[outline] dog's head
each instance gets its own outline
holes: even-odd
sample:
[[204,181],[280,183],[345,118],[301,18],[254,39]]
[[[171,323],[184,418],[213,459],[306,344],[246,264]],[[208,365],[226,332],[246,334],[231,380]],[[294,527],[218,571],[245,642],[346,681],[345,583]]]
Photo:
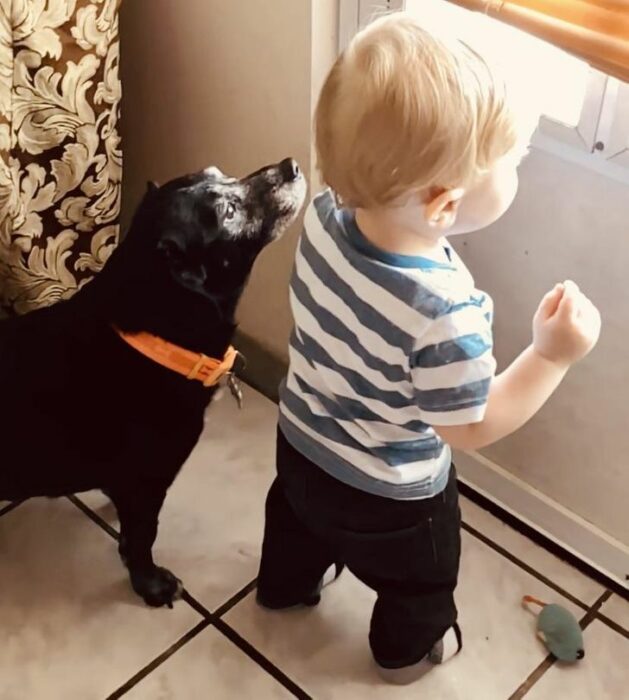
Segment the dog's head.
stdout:
[[160,187],[151,183],[141,209],[153,232],[158,265],[179,285],[186,290],[212,298],[231,295],[242,288],[260,251],[270,242],[278,238],[296,218],[303,204],[307,187],[305,179],[294,159],[286,159],[278,164],[265,167],[241,179],[227,176],[214,166],[200,172],[173,180]]

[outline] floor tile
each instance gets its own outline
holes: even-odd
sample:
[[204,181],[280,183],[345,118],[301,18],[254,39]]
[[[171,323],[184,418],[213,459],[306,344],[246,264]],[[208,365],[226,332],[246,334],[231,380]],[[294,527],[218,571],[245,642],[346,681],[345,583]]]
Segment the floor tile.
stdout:
[[587,605],[592,605],[606,589],[602,586],[550,552],[540,547],[523,535],[465,497],[461,497],[461,505],[464,521],[521,560],[539,572],[569,593]]
[[[458,599],[465,642],[464,652],[448,664],[434,670],[421,681],[421,697],[454,700],[504,700],[511,694],[547,654],[535,635],[535,617],[520,606],[521,596],[531,594],[561,602],[578,615],[580,610],[469,534],[464,533],[464,550]],[[316,698],[410,698],[409,689],[388,686],[380,682],[371,661],[367,640],[369,617],[375,595],[350,575],[344,573],[340,580],[326,589],[322,603],[313,609],[275,613],[258,609],[251,595],[228,613],[227,621],[295,681]]]
[[629,601],[626,600],[617,595],[612,595],[610,599],[603,605],[600,612],[629,631]]
[[130,700],[199,700],[210,697],[214,700],[227,700],[253,698],[257,700],[275,700],[294,696],[215,629],[207,628],[128,693],[124,698]]
[[[249,387],[245,387],[244,409],[240,412],[228,393],[208,409],[206,428],[196,448],[170,490],[160,517],[160,529],[154,553],[157,562],[175,572],[183,581],[187,589],[208,608],[215,609],[256,576],[263,528],[263,515],[266,492],[273,478],[275,467],[275,435],[278,408],[273,403]],[[82,499],[102,517],[117,527],[115,509],[103,495],[95,492],[81,495]]]
[[33,499],[0,518],[0,625],[2,632],[0,651],[0,700],[93,700],[102,700],[201,620],[199,615],[181,601],[173,610],[148,608],[132,591],[113,540],[67,500]]
[[629,641],[600,622],[595,620],[585,631],[584,636],[586,656],[582,661],[574,665],[565,665],[555,664],[526,695],[526,700],[556,700],[566,698],[573,700],[621,700],[626,697],[629,686]]

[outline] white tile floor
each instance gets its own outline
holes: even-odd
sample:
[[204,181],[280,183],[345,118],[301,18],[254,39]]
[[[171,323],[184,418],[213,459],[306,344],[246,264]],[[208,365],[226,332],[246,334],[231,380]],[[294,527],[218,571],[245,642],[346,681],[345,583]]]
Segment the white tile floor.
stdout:
[[[188,592],[200,605],[179,601],[172,610],[147,609],[130,590],[111,536],[69,500],[32,500],[0,515],[0,624],[3,636],[0,646],[0,700],[100,700],[127,697],[136,700],[258,699],[298,697],[329,698],[428,698],[432,700],[505,700],[526,697],[532,700],[621,700],[629,695],[629,603],[529,541],[468,500],[461,499],[466,529],[458,600],[465,637],[465,651],[452,662],[432,672],[413,688],[393,688],[380,683],[370,661],[366,635],[373,594],[348,574],[327,590],[319,608],[285,613],[268,613],[255,606],[250,584],[256,575],[266,489],[272,479],[276,406],[249,388],[240,414],[226,398],[211,409],[205,435],[170,492],[161,520],[155,558],[183,579]],[[534,635],[534,618],[518,604],[525,592],[565,605],[581,618],[605,595],[600,614],[585,629],[586,657],[577,667],[544,664],[545,651]],[[96,518],[117,527],[114,509],[99,493],[81,495]],[[209,620],[204,610],[221,613],[221,619]]]

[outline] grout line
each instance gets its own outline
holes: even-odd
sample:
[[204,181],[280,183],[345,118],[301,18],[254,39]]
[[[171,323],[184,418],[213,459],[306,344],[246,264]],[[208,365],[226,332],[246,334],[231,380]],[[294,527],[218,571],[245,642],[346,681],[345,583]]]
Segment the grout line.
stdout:
[[556,660],[552,654],[548,654],[544,660],[532,671],[526,679],[516,690],[513,694],[509,696],[508,700],[521,700],[554,664]]
[[547,586],[554,590],[568,600],[579,607],[584,610],[588,610],[589,606],[571,594],[560,586],[528,564],[523,561],[479,531],[463,521],[462,528],[470,534],[478,539],[492,549],[534,577]]
[[218,608],[213,613],[208,609],[185,589],[184,589],[180,598],[186,602],[201,615],[207,619],[213,620],[224,615],[241,601],[255,589],[257,583],[257,579],[253,579]]
[[244,587],[230,599],[214,611],[213,615],[217,618],[221,618],[223,616],[237,604],[250,594],[256,587],[257,583],[257,578],[255,578]]
[[596,613],[596,619],[619,634],[629,640],[629,630],[605,615],[600,613]]
[[181,593],[180,598],[182,600],[185,602],[204,618],[210,620],[214,619],[212,613],[201,603],[184,588]]
[[612,591],[608,589],[602,593],[597,600],[589,609],[584,616],[579,622],[582,630],[586,629],[596,617],[603,604],[611,597]]
[[312,698],[273,663],[254,647],[222,619],[216,618],[212,624],[236,646],[270,675],[297,698],[301,700],[312,700]]
[[[211,623],[253,660],[298,698],[311,698],[304,691],[220,618],[252,592],[256,588],[257,579],[254,579],[212,613],[184,589],[180,598],[205,619],[185,635],[169,649],[144,668],[106,700],[115,700],[124,694],[207,626]],[[579,623],[584,630],[593,620],[597,619],[621,635],[629,639],[629,631],[598,611],[601,607],[612,595],[612,590],[606,590],[590,608],[584,603],[526,563],[470,525],[463,521],[462,528],[483,543],[579,607],[587,611]],[[508,700],[521,700],[555,662],[554,656],[548,655],[511,696]],[[72,503],[96,524],[117,541],[120,534],[76,496],[67,496],[68,500]],[[0,517],[19,506],[22,501],[15,501],[0,510]]]
[[[124,695],[203,630],[212,625],[217,629],[251,659],[295,696],[301,700],[312,700],[310,696],[306,693],[285,674],[219,617],[225,614],[252,592],[256,585],[258,579],[253,579],[222,605],[213,614],[186,590],[182,590],[181,599],[201,615],[204,619],[165,651],[148,664],[113,693],[105,700],[116,700]],[[75,495],[67,497],[74,505],[115,540],[119,540],[119,533],[94,512]]]
[[565,562],[589,578],[600,584],[604,588],[608,588],[621,597],[629,600],[629,589],[584,561],[573,553],[565,549],[562,545],[543,534],[476,490],[468,484],[464,483],[458,480],[459,493],[488,512],[500,521],[515,530],[538,546]]
[[[219,617],[225,614],[256,588],[257,579],[254,579],[245,586],[224,603],[213,613],[209,611],[206,607],[184,588],[180,597],[191,607],[203,617],[207,619],[211,619],[215,616]],[[77,496],[68,496],[68,499],[88,517],[95,523],[105,530],[115,541],[119,540],[119,533],[100,517],[95,513],[83,502]]]
[[[507,700],[521,700],[556,662],[558,660],[550,653],[533,671]],[[598,611],[601,607],[609,598],[612,594],[612,590],[606,590],[587,611],[579,622],[581,629],[585,630],[597,616]]]
[[[119,533],[111,526],[93,511],[82,501],[76,495],[66,497],[91,520],[105,531],[110,536],[115,540],[119,541],[120,537]],[[198,613],[207,620],[212,618],[212,614],[184,588],[181,593],[180,598],[184,601]]]
[[82,501],[75,495],[66,496],[71,503],[72,503],[89,518],[108,533],[111,537],[117,541],[120,539],[119,533],[110,525],[92,510]]
[[13,501],[11,502],[7,505],[1,508],[0,509],[0,517],[6,514],[7,514],[16,508],[22,503],[25,501],[21,500],[16,500],[18,501]]
[[108,700],[117,700],[123,696],[130,690],[161,665],[176,652],[178,651],[201,632],[211,625],[211,619],[203,620],[185,634],[167,649],[150,662],[115,691],[105,699]]
[[[115,540],[118,541],[120,537],[119,533],[105,521],[93,511],[82,501],[76,495],[66,497],[91,520]],[[184,601],[205,619],[212,620],[212,613],[198,601],[184,588],[181,593],[180,598]],[[234,597],[239,596],[239,592]],[[229,600],[225,605],[229,604]]]

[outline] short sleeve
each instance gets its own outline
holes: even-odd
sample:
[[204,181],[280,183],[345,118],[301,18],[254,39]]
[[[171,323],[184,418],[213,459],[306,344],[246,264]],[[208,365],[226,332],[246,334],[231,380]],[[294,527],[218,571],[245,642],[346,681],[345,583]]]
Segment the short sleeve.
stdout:
[[496,363],[493,353],[492,312],[489,304],[467,303],[453,308],[446,314],[434,320],[419,340],[410,358],[410,368],[417,404],[421,411],[423,423],[434,426],[463,425],[482,421],[485,414],[490,388],[496,369]]

